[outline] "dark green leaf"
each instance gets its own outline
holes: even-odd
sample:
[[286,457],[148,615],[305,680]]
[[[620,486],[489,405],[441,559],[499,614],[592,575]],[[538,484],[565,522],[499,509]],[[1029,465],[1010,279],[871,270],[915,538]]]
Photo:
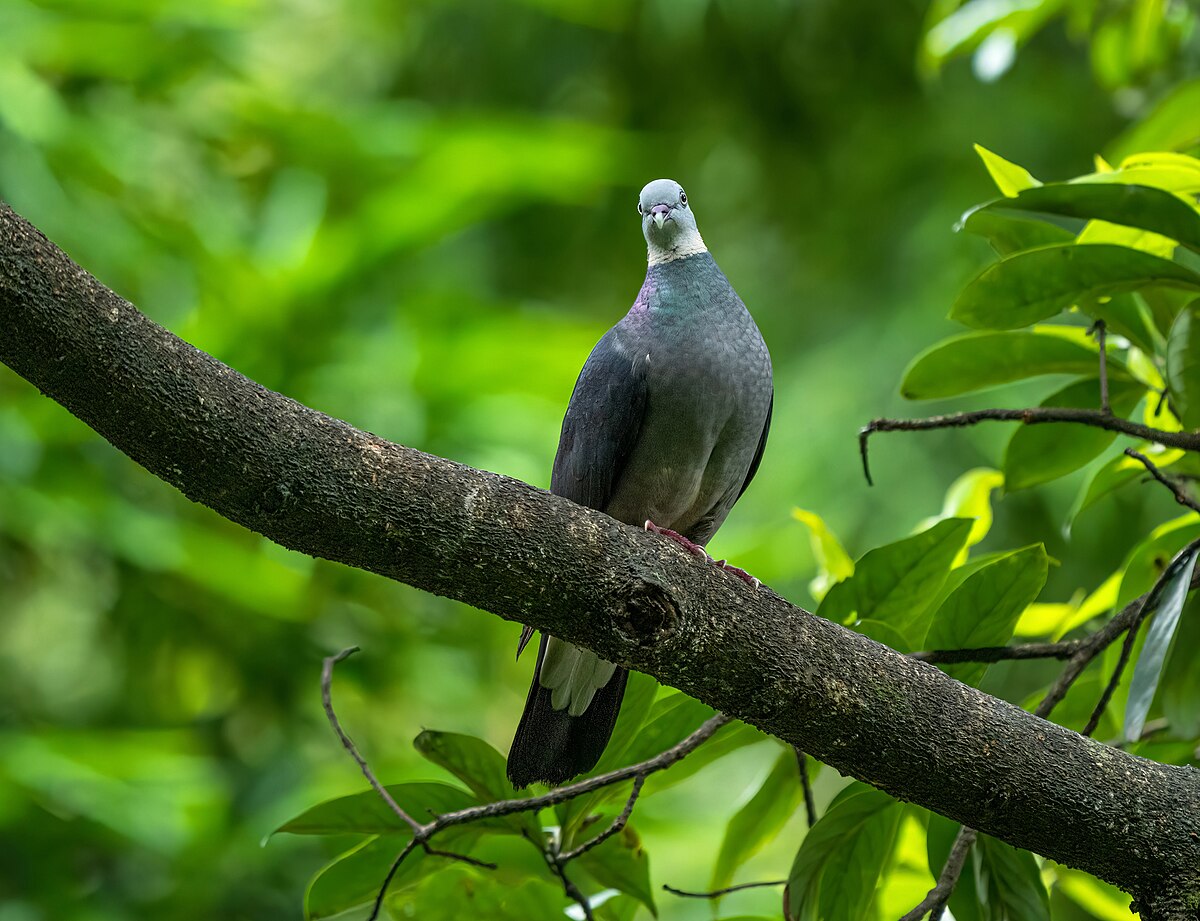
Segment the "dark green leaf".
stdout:
[[[527,797],[529,792],[515,790],[507,778],[505,758],[484,740],[468,735],[427,730],[415,737],[414,746],[425,758],[442,767],[464,782],[482,802]],[[524,831],[534,840],[539,840],[542,827],[531,813],[517,813],[502,820],[518,831]]]
[[[948,906],[957,921],[1050,921],[1049,898],[1035,858],[1029,852],[1016,849],[997,840],[981,834],[974,845]],[[936,876],[945,862],[959,827],[956,823],[931,813],[927,839],[930,871]]]
[[966,213],[955,229],[965,230],[987,238],[995,251],[1002,257],[1025,250],[1051,245],[1071,243],[1076,235],[1064,228],[1018,214],[1005,214],[983,208],[978,208]]
[[[970,648],[1005,645],[1011,638],[1017,621],[1027,605],[1035,600],[1046,580],[1049,560],[1042,545],[1038,544],[1005,554],[971,575],[952,593],[935,613],[924,646],[933,649]],[[976,684],[986,671],[986,665],[972,663],[944,667],[947,672],[964,683]]]
[[1200,213],[1168,191],[1147,186],[1129,184],[1080,182],[1076,183],[1054,183],[1026,189],[1014,197],[999,199],[982,206],[975,213],[990,213],[1003,215],[1016,211],[1101,221],[1142,229],[1168,237],[1193,249],[1200,249]]
[[[367,904],[374,900],[391,865],[405,843],[395,836],[388,835],[369,839],[336,858],[319,871],[310,883],[305,896],[305,917],[314,920],[332,917],[357,906]],[[432,860],[419,848],[415,848],[404,860],[392,881],[391,891],[397,891],[420,880],[424,875],[436,869],[437,860]],[[460,847],[464,836],[458,836]]]
[[[1022,425],[1015,431],[1006,448],[1004,467],[1006,491],[1012,492],[1050,481],[1079,469],[1103,452],[1113,441],[1116,434],[1099,429],[1066,423]],[[1100,408],[1099,379],[1093,378],[1071,384],[1047,398],[1041,405],[1048,407]],[[1144,386],[1131,381],[1112,380],[1110,384],[1110,406],[1116,415],[1124,416],[1133,411],[1145,392]]]
[[587,776],[612,770],[630,762],[625,760],[625,753],[640,731],[651,710],[660,685],[654,678],[639,672],[632,672],[629,676],[625,693],[616,725],[609,743],[596,767]]
[[[633,897],[644,905],[657,917],[657,913],[650,882],[648,857],[635,830],[628,823],[620,832],[578,858],[577,862],[602,886],[616,889]],[[596,834],[605,827],[606,821],[600,820],[591,831]]]
[[1168,658],[1161,684],[1163,712],[1173,735],[1182,739],[1195,741],[1200,738],[1200,655],[1195,654],[1200,648],[1200,604],[1193,598],[1186,609],[1177,632],[1174,646]]
[[1192,296],[1190,292],[1167,291],[1167,289],[1143,289],[1136,292],[1082,299],[1080,303],[1081,311],[1092,318],[1105,321],[1109,333],[1121,336],[1147,354],[1154,354],[1163,340],[1162,335],[1156,328],[1152,313],[1145,303],[1146,297],[1165,294]]
[[[966,333],[943,341],[919,354],[907,369],[901,387],[901,394],[909,399],[931,399],[953,396],[1026,378],[1048,374],[1094,375],[1099,371],[1099,351],[1065,335],[1035,330],[1023,331]],[[1108,365],[1111,376],[1124,377],[1123,364],[1110,355]]]
[[905,652],[912,650],[913,637],[924,635],[928,606],[945,579],[956,556],[965,544],[973,523],[970,519],[950,518],[939,522],[921,533],[870,551],[856,563],[854,575],[834,587],[826,597],[818,611],[824,617],[836,612],[840,621],[843,615],[853,611],[859,618],[885,622],[909,638]]
[[570,904],[561,887],[549,881],[551,877],[498,880],[496,872],[472,868],[460,863],[432,860],[438,867],[438,872],[427,875],[418,886],[400,892],[388,900],[389,913],[396,918],[413,918],[422,921],[461,921],[465,919],[485,919],[489,921],[560,921],[565,917],[564,910]]
[[1150,285],[1160,285],[1200,291],[1200,275],[1177,263],[1126,247],[1106,244],[1076,245],[1072,244],[1035,249],[1010,256],[987,268],[962,291],[951,310],[950,317],[970,326],[983,329],[1018,329],[1049,318],[1087,297],[1110,295]]
[[1166,657],[1177,627],[1190,588],[1197,552],[1193,551],[1173,561],[1165,576],[1161,596],[1157,601],[1157,610],[1150,622],[1142,648],[1133,672],[1126,707],[1123,733],[1126,742],[1133,742],[1139,739],[1156,692]]
[[1166,378],[1172,400],[1172,406],[1186,429],[1200,429],[1200,320],[1197,316],[1200,312],[1200,299],[1196,299],[1182,309],[1171,325],[1166,348]]
[[[1072,526],[1076,518],[1084,511],[1106,496],[1147,474],[1146,469],[1139,461],[1122,453],[1112,458],[1093,472],[1082,485],[1067,520],[1068,528]],[[1162,458],[1174,458],[1179,452],[1172,451],[1169,455],[1162,452],[1152,458],[1160,468],[1167,466],[1170,461]],[[1139,445],[1138,449],[1144,453],[1149,449],[1147,445]]]
[[796,752],[789,747],[780,752],[774,765],[752,797],[733,816],[728,823],[708,888],[715,890],[728,886],[739,867],[777,834],[803,800],[803,789],[800,781]]
[[1152,588],[1171,561],[1186,544],[1200,536],[1200,521],[1194,513],[1189,513],[1157,527],[1152,534],[1137,544],[1129,553],[1122,567],[1123,573],[1117,599],[1117,610]]
[[[360,793],[328,800],[310,808],[279,827],[274,833],[321,835],[348,833],[363,834],[410,834],[409,826],[399,818],[373,789]],[[479,801],[463,789],[436,782],[416,782],[406,784],[390,785],[385,788],[397,803],[417,821],[428,821],[432,814],[442,814],[477,805]]]
[[877,883],[890,861],[904,807],[886,794],[856,781],[838,795],[825,813],[805,836],[789,874],[784,902],[787,921],[866,921]]

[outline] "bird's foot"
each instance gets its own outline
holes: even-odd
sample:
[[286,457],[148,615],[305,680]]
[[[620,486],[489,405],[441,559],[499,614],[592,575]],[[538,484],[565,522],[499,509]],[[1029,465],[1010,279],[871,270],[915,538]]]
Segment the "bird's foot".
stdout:
[[647,518],[644,524],[644,530],[663,536],[678,543],[691,554],[712,562],[712,559],[702,547],[674,530],[660,527]]
[[730,564],[725,560],[713,561],[719,567],[741,579],[753,588],[757,590],[761,585],[761,580],[745,571],[745,570]]
[[715,560],[708,554],[704,548],[677,532],[654,524],[651,520],[647,519],[644,525],[646,531],[658,534],[676,542],[690,553],[715,565],[744,581],[756,590],[761,584],[760,580],[738,567],[731,565],[725,560]]

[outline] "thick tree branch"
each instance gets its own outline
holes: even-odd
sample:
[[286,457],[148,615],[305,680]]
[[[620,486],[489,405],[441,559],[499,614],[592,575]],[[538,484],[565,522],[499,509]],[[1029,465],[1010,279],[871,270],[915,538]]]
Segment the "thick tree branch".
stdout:
[[[129,455],[195,500],[291,549],[366,569],[542,629],[670,684],[803,750],[845,773],[1014,844],[1104,878],[1137,896],[1144,918],[1194,918],[1200,888],[1200,772],[1147,761],[1116,751],[954,681],[939,671],[793,606],[766,588],[757,590],[656,537],[524,484],[386,442],[265,389],[162,329],[78,267],[7,206],[0,206],[0,359]],[[1200,437],[1175,434],[1167,444]]]

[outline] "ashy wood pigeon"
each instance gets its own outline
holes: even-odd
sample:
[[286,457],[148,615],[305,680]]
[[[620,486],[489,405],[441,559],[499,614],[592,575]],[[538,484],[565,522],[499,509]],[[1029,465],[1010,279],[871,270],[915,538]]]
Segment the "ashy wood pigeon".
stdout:
[[[552,474],[552,492],[631,524],[666,535],[699,555],[750,482],[760,463],[769,428],[773,399],[772,369],[768,350],[751,315],[707,250],[684,189],[674,180],[658,179],[643,187],[637,205],[648,250],[647,276],[631,309],[595,346],[582,369],[566,411]],[[532,684],[508,759],[508,777],[518,789],[536,781],[557,785],[594,767],[611,737],[626,685],[628,671],[568,642],[542,635]]]

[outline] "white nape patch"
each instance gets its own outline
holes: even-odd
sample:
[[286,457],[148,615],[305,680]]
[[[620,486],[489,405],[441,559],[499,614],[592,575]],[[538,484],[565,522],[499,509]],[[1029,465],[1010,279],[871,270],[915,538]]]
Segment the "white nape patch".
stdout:
[[666,263],[707,251],[705,243],[697,230],[689,230],[678,238],[673,246],[666,248],[660,247],[651,242],[648,246],[648,264],[652,266]]

